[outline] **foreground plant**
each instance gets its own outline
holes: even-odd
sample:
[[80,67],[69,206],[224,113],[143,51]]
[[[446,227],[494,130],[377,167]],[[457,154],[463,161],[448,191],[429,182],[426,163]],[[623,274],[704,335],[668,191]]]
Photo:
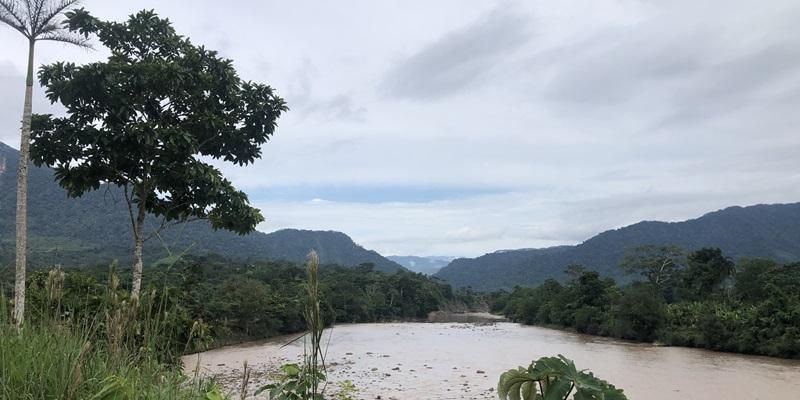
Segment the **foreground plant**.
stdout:
[[[25,327],[19,334],[9,318],[4,291],[0,289],[0,399],[132,400],[137,399],[170,400],[224,400],[219,387],[211,380],[200,380],[190,384],[177,365],[176,335],[170,327],[178,325],[178,321],[168,320],[168,315],[174,315],[176,310],[173,306],[167,306],[166,295],[158,296],[152,291],[142,297],[141,307],[131,307],[124,291],[118,289],[118,281],[112,265],[105,296],[86,292],[86,296],[98,301],[90,312],[78,312],[63,303],[68,274],[59,268],[50,271],[34,273],[32,279],[40,281],[30,284],[32,308]],[[189,342],[202,333],[202,324],[189,333]]]
[[544,357],[534,362],[526,369],[522,367],[509,370],[501,375],[498,385],[498,395],[501,400],[567,400],[574,391],[574,400],[626,400],[623,390],[615,388],[612,384],[596,377],[590,372],[578,371],[573,362],[560,354],[558,357]]
[[307,262],[306,301],[304,316],[307,327],[307,331],[304,336],[304,363],[300,365],[291,363],[281,366],[281,374],[276,382],[260,389],[256,394],[267,391],[270,399],[281,400],[312,400],[323,399],[324,385],[326,381],[324,354],[321,344],[324,325],[320,310],[319,267],[319,259],[317,253],[313,250],[309,253]]

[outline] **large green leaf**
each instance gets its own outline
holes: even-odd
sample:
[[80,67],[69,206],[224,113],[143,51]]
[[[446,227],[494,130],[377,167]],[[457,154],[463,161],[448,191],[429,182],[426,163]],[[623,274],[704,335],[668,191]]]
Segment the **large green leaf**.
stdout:
[[579,371],[573,362],[562,355],[556,357],[544,357],[531,364],[527,370],[521,367],[507,371],[501,375],[498,385],[498,395],[501,400],[562,400],[568,398],[573,391],[575,400],[627,400],[622,390],[617,388],[605,381],[594,376],[591,372]]

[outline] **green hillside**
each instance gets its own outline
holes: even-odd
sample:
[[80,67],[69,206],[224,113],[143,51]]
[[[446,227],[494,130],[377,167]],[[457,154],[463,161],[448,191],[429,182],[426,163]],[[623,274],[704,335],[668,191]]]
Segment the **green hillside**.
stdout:
[[[70,266],[105,264],[115,258],[126,264],[131,258],[131,228],[122,192],[115,187],[104,187],[77,199],[68,198],[64,190],[55,183],[50,169],[32,167],[29,173],[29,265],[33,267],[59,264]],[[145,244],[145,258],[149,262],[189,249],[190,255],[217,254],[236,260],[282,260],[302,262],[311,249],[317,250],[322,263],[350,266],[371,262],[377,270],[394,271],[404,268],[373,251],[365,249],[355,243],[345,234],[332,231],[282,230],[267,234],[258,231],[244,237],[225,231],[213,231],[204,220],[170,227],[158,238],[153,238]],[[0,142],[0,171],[0,265],[13,263],[16,168],[18,157],[16,150]],[[151,226],[157,226],[157,220],[151,219]]]
[[793,204],[759,205],[747,207],[732,207],[710,213],[696,219],[672,223],[648,221],[601,233],[576,246],[564,246],[546,249],[529,249],[504,251],[487,254],[480,257],[457,259],[434,275],[458,287],[471,287],[477,290],[491,290],[516,286],[535,286],[550,278],[562,279],[564,268],[572,264],[579,264],[608,276],[623,280],[631,278],[624,276],[618,266],[620,260],[626,250],[643,245],[674,245],[689,250],[705,247],[719,247],[726,255],[734,258],[747,257],[762,257],[788,262],[800,260],[800,203]]

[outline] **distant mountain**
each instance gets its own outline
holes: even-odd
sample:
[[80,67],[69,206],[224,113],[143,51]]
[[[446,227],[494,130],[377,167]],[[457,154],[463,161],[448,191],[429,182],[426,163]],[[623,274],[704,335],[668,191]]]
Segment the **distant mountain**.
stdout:
[[[31,167],[29,171],[29,266],[51,265],[57,263],[64,265],[85,265],[104,264],[115,258],[124,263],[130,262],[132,250],[130,222],[124,198],[119,188],[108,186],[77,199],[68,198],[65,192],[54,180],[52,169]],[[145,244],[146,262],[152,262],[168,255],[167,248],[175,254],[187,250],[192,254],[216,254],[240,260],[282,260],[303,262],[311,248],[317,251],[323,264],[336,264],[348,266],[370,263],[378,270],[395,271],[404,268],[400,265],[358,245],[343,233],[331,231],[283,230],[267,234],[258,231],[244,237],[225,231],[215,231],[203,220],[168,228],[161,237],[152,239]],[[0,142],[0,265],[13,264],[14,248],[17,150]],[[152,226],[157,221],[152,218]]]
[[579,264],[608,276],[620,279],[631,279],[624,276],[618,266],[620,260],[626,250],[643,245],[674,245],[690,250],[708,246],[719,247],[726,255],[734,258],[745,257],[764,257],[784,261],[800,261],[800,203],[789,204],[759,205],[747,207],[732,207],[709,213],[699,218],[675,223],[648,221],[601,233],[578,245],[539,249],[514,250],[491,253],[475,258],[461,258],[453,261],[434,275],[458,287],[470,286],[477,290],[491,290],[519,286],[534,286],[549,278],[563,279],[563,269],[570,264]]
[[399,264],[412,271],[430,275],[434,274],[452,261],[455,257],[437,256],[428,256],[424,257],[416,256],[388,256],[387,258]]

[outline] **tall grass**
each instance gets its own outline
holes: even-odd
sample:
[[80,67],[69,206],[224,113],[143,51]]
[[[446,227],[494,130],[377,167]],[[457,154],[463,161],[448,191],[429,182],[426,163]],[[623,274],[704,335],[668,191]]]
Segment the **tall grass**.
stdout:
[[[325,353],[322,346],[324,323],[320,310],[319,269],[319,259],[317,253],[312,250],[308,256],[306,267],[306,302],[304,310],[304,316],[307,327],[307,331],[302,337],[304,341],[304,357],[302,366],[292,363],[281,366],[281,374],[277,382],[268,385],[256,391],[256,395],[268,389],[269,399],[282,400],[323,400],[326,381]],[[244,386],[242,392],[247,392]]]
[[308,330],[308,339],[306,343],[305,368],[309,373],[311,388],[311,398],[314,399],[321,397],[323,389],[320,388],[320,384],[325,380],[325,367],[324,354],[321,344],[324,327],[324,323],[320,311],[320,295],[318,275],[319,269],[319,259],[317,253],[313,250],[308,254],[307,271],[307,303],[304,312]]
[[91,319],[71,318],[61,310],[61,296],[63,292],[64,273],[57,269],[48,274],[40,317],[26,323],[20,333],[10,321],[7,301],[0,290],[0,399],[47,399],[88,399],[93,400],[116,399],[122,400],[135,399],[203,399],[214,389],[208,384],[190,385],[177,366],[168,362],[176,358],[174,335],[167,327],[169,311],[165,294],[158,294],[154,291],[142,297],[141,304],[129,300],[118,287],[118,280],[112,267],[105,299],[95,318]]
[[183,399],[200,399],[204,390],[191,387],[179,371],[151,359],[138,359],[127,354],[112,354],[101,345],[88,340],[84,332],[69,328],[57,329],[52,327],[28,326],[20,336],[6,324],[0,331],[0,398],[5,399]]

